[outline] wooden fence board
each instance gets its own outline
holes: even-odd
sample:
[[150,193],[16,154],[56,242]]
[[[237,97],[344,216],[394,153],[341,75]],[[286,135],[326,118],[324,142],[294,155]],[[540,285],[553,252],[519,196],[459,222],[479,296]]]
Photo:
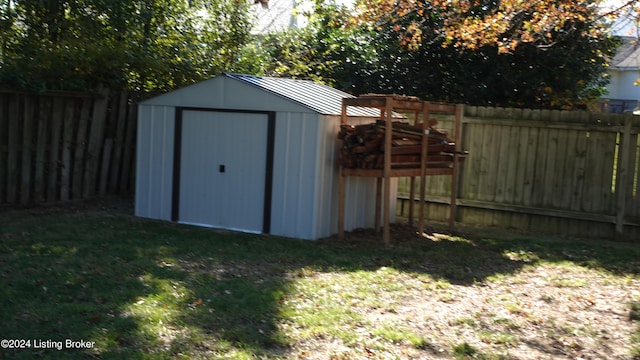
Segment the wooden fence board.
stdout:
[[62,151],[61,155],[60,182],[59,190],[60,194],[60,200],[67,201],[70,199],[71,188],[72,156],[72,151],[74,130],[75,106],[75,101],[72,99],[67,99],[65,106],[63,122],[62,143]]
[[[8,203],[16,203],[18,192],[18,185],[19,181],[18,166],[19,146],[18,141],[19,131],[18,122],[9,122],[8,131],[7,163],[6,182],[7,185],[6,196]],[[22,121],[22,117],[19,112],[19,99],[16,95],[9,98],[8,109],[8,114],[9,118],[18,118]]]
[[113,138],[107,138],[104,142],[104,148],[102,153],[102,157],[99,182],[98,193],[100,195],[105,195],[107,192],[109,175],[110,165],[110,161],[112,156],[113,144]]
[[629,182],[628,187],[630,190],[629,198],[626,204],[626,208],[625,212],[628,216],[636,218],[639,223],[640,221],[640,135],[636,134],[630,136],[631,140],[631,144],[635,144],[635,150],[632,145],[631,154],[628,166],[630,171],[629,176]]
[[[100,181],[106,181],[106,193],[125,193],[132,190],[134,181],[135,141],[136,124],[133,107],[129,105],[127,94],[118,94],[115,100],[106,98],[96,102],[96,96],[92,95],[60,92],[43,94],[15,93],[5,91],[0,93],[0,204],[24,204],[80,199],[92,196],[100,189]],[[113,138],[111,144],[114,155],[104,156],[105,126],[111,126]],[[110,108],[116,109],[114,117],[107,122],[105,116]],[[112,174],[105,179],[102,169],[108,169],[106,174]],[[106,159],[111,163],[105,165],[101,161]],[[116,173],[111,173],[109,169],[115,169]]]
[[584,188],[585,179],[587,175],[587,158],[588,132],[580,131],[575,135],[575,146],[573,149],[573,156],[574,164],[571,189],[571,196],[569,204],[569,210],[579,211],[582,207],[581,200],[583,196],[585,187]]
[[483,139],[476,151],[478,151],[478,156],[475,160],[479,165],[479,169],[477,174],[478,180],[478,184],[476,196],[477,199],[483,201],[488,201],[490,195],[488,190],[493,184],[495,174],[491,172],[491,168],[495,161],[495,159],[491,157],[492,147],[496,145],[494,141],[496,136],[490,131],[490,125],[481,125],[478,133]]
[[572,203],[572,197],[574,190],[574,179],[576,163],[576,146],[578,139],[581,135],[580,131],[570,130],[563,132],[560,142],[563,147],[561,151],[564,153],[562,161],[558,161],[557,165],[561,166],[562,176],[560,183],[563,189],[554,203],[554,206],[561,208],[571,209]]
[[48,173],[47,190],[46,199],[51,202],[57,200],[59,195],[59,172],[60,168],[58,160],[59,160],[61,135],[63,125],[64,109],[64,101],[57,99],[53,104],[53,110],[50,119],[51,128],[49,140],[50,141],[49,152]]
[[591,197],[587,211],[606,214],[613,214],[612,189],[614,154],[617,134],[613,133],[597,132],[591,132],[590,137],[592,141],[589,154],[590,160],[591,175],[587,177],[590,191],[587,196]]
[[103,91],[104,97],[95,99],[92,112],[86,155],[86,163],[83,184],[83,197],[87,198],[95,195],[97,190],[98,172],[100,168],[101,153],[102,147],[105,142],[104,140],[105,122],[107,117],[108,95],[108,91]]
[[522,205],[531,206],[535,204],[533,199],[535,182],[536,165],[536,161],[538,157],[538,143],[537,141],[539,133],[539,128],[527,127],[526,146],[526,157],[522,165],[524,168],[524,181],[522,193]]
[[505,177],[506,187],[504,195],[505,203],[515,204],[519,185],[518,160],[520,156],[521,150],[520,138],[518,128],[514,126],[505,126],[502,133],[507,132],[507,137],[505,154],[507,155],[506,164],[506,175]]
[[39,111],[37,124],[38,124],[36,144],[36,153],[34,175],[34,201],[39,202],[45,201],[46,188],[45,169],[47,163],[46,158],[47,151],[49,144],[48,134],[49,124],[49,115],[51,112],[52,105],[51,98],[40,98],[38,109]]
[[117,100],[116,112],[114,111],[113,121],[112,125],[115,129],[113,141],[112,165],[110,170],[109,193],[116,193],[120,190],[118,188],[120,175],[122,168],[122,156],[124,145],[125,128],[126,128],[127,103],[128,97],[126,92],[122,92],[115,100]]
[[519,205],[523,204],[525,184],[526,182],[525,174],[528,145],[528,141],[529,127],[517,127],[513,126],[511,135],[517,143],[517,154],[513,158],[516,163],[515,176],[514,191],[512,199],[512,204]]
[[557,148],[556,146],[557,155],[554,161],[553,174],[553,190],[547,192],[551,194],[551,198],[548,203],[554,208],[567,208],[569,205],[566,194],[570,192],[571,178],[570,164],[567,167],[568,149],[570,139],[574,137],[573,132],[565,130],[556,130],[557,134]]
[[72,178],[72,183],[71,196],[75,199],[81,199],[83,192],[83,175],[85,167],[85,157],[88,126],[90,119],[90,113],[92,105],[92,99],[84,98],[81,102],[78,122],[78,126],[75,139],[74,150],[74,164]]
[[124,141],[122,161],[122,169],[121,176],[119,180],[120,187],[119,192],[124,194],[133,189],[133,183],[132,174],[135,174],[132,170],[135,165],[133,161],[135,157],[135,149],[137,116],[136,112],[138,107],[132,104],[128,108],[126,120],[125,134]]
[[20,201],[21,204],[28,204],[31,200],[31,184],[32,170],[33,134],[35,106],[34,99],[32,96],[24,96],[23,120],[22,125],[23,126],[22,147],[21,172]]
[[546,185],[547,174],[547,170],[546,166],[548,158],[547,156],[549,141],[549,135],[550,129],[544,128],[539,128],[536,141],[536,148],[535,157],[533,161],[534,170],[533,175],[533,183],[531,197],[531,205],[538,207],[542,207],[544,202],[544,193]]
[[544,173],[543,178],[543,183],[542,188],[539,188],[540,199],[539,206],[554,208],[554,199],[563,189],[559,182],[561,175],[556,172],[558,167],[557,165],[565,154],[560,153],[560,130],[556,129],[548,129],[546,132],[546,146],[544,147],[545,155],[545,164],[543,168]]
[[[9,119],[7,107],[6,103],[7,97],[5,96],[0,96],[0,164],[6,164],[7,158],[7,147],[4,141],[7,137],[8,128],[9,124]],[[6,202],[6,175],[7,170],[6,166],[0,166],[0,203]]]
[[463,135],[465,149],[469,149],[469,155],[464,166],[464,181],[461,187],[462,193],[462,198],[477,200],[480,183],[479,183],[481,168],[481,148],[483,140],[482,135],[482,124],[468,124],[465,127],[465,132]]
[[511,203],[511,199],[507,197],[507,192],[509,192],[510,183],[512,182],[512,177],[509,171],[509,158],[513,156],[512,152],[510,150],[510,145],[511,141],[510,136],[510,126],[500,126],[495,129],[495,134],[501,141],[494,147],[497,151],[495,160],[496,164],[496,175],[493,201]]

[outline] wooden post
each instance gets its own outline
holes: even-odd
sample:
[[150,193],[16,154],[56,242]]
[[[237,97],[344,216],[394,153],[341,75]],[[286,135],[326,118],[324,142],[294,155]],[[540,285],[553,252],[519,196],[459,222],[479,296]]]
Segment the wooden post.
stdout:
[[631,117],[626,117],[624,128],[621,139],[621,143],[617,169],[616,182],[616,196],[617,200],[616,209],[616,215],[615,234],[616,238],[623,239],[624,237],[624,225],[625,217],[626,199],[629,192],[627,187],[629,183],[628,179],[629,173],[628,167],[632,149],[631,144],[631,126],[632,124]]
[[390,242],[390,230],[389,226],[390,222],[390,206],[391,188],[390,184],[391,160],[392,126],[393,108],[394,102],[392,97],[386,96],[385,104],[386,116],[385,115],[386,126],[384,148],[384,168],[383,172],[384,178],[384,227],[383,238],[385,246],[389,246]]
[[[338,234],[339,238],[344,239],[344,227],[345,205],[345,177],[343,173],[343,168],[340,162],[338,168],[339,187],[338,212]],[[347,106],[345,103],[344,99],[342,100],[341,117],[341,124],[344,125],[347,123]]]
[[342,166],[340,166],[338,170],[339,186],[338,221],[338,234],[339,238],[344,239],[344,227],[345,205],[345,177],[342,170]]
[[408,225],[413,226],[414,211],[415,185],[415,176],[411,176],[409,182],[410,191],[409,194],[409,212],[408,216],[409,218]]
[[454,136],[455,148],[454,157],[451,180],[450,208],[449,225],[449,231],[451,232],[454,230],[456,217],[457,205],[456,201],[457,197],[458,173],[459,167],[459,157],[458,152],[462,149],[460,144],[461,138],[460,134],[461,130],[461,121],[463,114],[463,105],[457,104],[455,108]]
[[[415,187],[415,176],[411,176],[410,179],[409,184],[410,188],[409,199],[409,220],[408,222],[409,226],[413,226],[414,213],[414,209]],[[418,127],[419,119],[419,113],[418,111],[414,111],[414,126]]]
[[420,235],[424,234],[424,215],[426,184],[426,176],[428,157],[427,148],[428,150],[428,136],[427,129],[429,113],[428,102],[424,102],[423,105],[422,139],[420,174],[420,191],[418,229]]
[[377,177],[376,180],[376,187],[375,210],[375,216],[374,227],[376,232],[379,232],[381,227],[381,215],[382,193],[382,178]]

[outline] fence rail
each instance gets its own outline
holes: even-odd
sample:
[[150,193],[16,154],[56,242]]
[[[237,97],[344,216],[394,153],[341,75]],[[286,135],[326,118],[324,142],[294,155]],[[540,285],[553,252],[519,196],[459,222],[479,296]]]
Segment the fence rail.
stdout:
[[133,189],[136,120],[135,97],[127,93],[110,93],[105,90],[95,94],[85,94],[61,92],[34,94],[0,90],[0,204],[28,204],[83,199],[101,195],[131,193]]
[[[470,153],[461,170],[457,203],[459,208],[457,221],[470,224],[511,227],[535,231],[581,236],[616,237],[640,240],[640,192],[638,181],[640,174],[640,117],[599,113],[466,107],[463,122],[462,147]],[[434,220],[446,220],[451,178],[444,176],[427,178],[428,218]],[[407,198],[409,181],[401,178],[399,192]],[[450,130],[451,119],[441,117],[439,126]]]

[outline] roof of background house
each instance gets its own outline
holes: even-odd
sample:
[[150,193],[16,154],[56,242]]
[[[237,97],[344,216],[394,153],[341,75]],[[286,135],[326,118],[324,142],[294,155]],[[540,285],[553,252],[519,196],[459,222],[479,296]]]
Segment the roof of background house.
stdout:
[[640,69],[640,39],[633,37],[622,37],[622,43],[618,49],[618,50],[611,62],[611,67],[615,69]]

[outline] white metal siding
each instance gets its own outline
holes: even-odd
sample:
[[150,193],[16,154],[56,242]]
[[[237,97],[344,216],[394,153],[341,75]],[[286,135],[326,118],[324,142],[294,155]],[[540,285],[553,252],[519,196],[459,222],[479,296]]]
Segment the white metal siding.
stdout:
[[316,147],[319,115],[314,113],[280,112],[276,114],[276,131],[274,145],[274,157],[271,234],[307,239],[315,239],[314,232],[314,207],[317,206],[314,202],[315,187],[317,183],[315,161],[317,152]]
[[139,110],[137,136],[137,156],[136,161],[137,167],[135,201],[135,215],[154,219],[171,220],[171,200],[172,188],[174,131],[175,123],[175,108],[171,106],[154,106],[140,105]]
[[[316,239],[330,236],[337,233],[338,199],[338,176],[336,140],[341,117],[302,113],[277,113],[274,161],[274,174],[271,234],[306,239]],[[375,178],[348,177],[346,187],[345,230],[374,227],[375,217]],[[395,214],[395,197],[392,193],[392,222]],[[364,123],[372,121],[372,119],[363,118],[352,123]],[[392,178],[392,188],[394,193],[398,182]]]

